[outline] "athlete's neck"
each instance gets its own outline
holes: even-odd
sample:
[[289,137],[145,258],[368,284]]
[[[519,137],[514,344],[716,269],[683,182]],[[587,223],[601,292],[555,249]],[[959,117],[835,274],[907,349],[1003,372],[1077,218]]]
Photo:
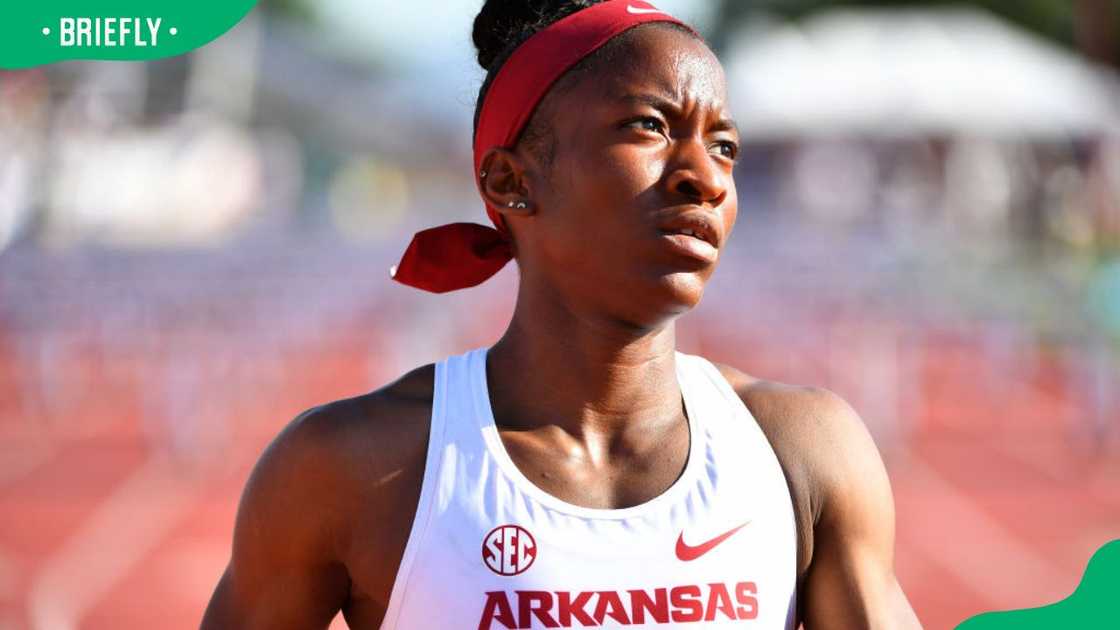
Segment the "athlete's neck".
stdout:
[[675,329],[671,320],[656,329],[642,330],[616,322],[580,316],[569,310],[530,308],[521,298],[507,332],[489,351],[488,372],[491,399],[497,423],[507,428],[531,429],[551,424],[564,430],[591,451],[611,450],[656,435],[684,418],[675,365]]

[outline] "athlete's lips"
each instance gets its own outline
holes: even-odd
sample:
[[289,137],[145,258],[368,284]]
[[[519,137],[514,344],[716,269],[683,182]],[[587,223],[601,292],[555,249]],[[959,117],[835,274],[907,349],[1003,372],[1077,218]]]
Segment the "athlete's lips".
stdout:
[[657,225],[662,234],[677,235],[677,234],[689,236],[690,231],[693,238],[697,238],[704,241],[713,247],[718,249],[722,242],[721,226],[714,214],[699,209],[695,209],[675,214],[663,220]]

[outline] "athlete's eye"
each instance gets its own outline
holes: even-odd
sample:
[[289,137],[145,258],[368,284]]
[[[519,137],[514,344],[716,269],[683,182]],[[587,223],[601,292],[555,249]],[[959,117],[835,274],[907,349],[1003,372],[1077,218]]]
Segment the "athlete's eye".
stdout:
[[735,142],[729,141],[720,141],[713,145],[722,156],[732,160],[734,160],[738,157],[739,151],[739,147]]
[[652,117],[642,117],[637,119],[633,120],[626,124],[626,126],[646,131],[657,132],[661,132],[663,129],[663,124],[660,119]]

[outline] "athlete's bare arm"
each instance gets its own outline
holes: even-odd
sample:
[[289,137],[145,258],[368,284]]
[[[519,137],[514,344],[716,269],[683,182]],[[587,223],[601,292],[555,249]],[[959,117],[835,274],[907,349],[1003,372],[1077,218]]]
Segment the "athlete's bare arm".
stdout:
[[431,370],[429,365],[376,392],[314,408],[296,418],[274,439],[257,463],[245,487],[236,518],[231,559],[213,595],[202,621],[202,630],[306,629],[325,628],[341,609],[352,628],[379,628],[415,511],[426,450],[431,394]]
[[824,389],[805,393],[804,412],[811,420],[816,442],[814,480],[819,497],[820,513],[814,528],[814,552],[806,580],[804,622],[805,630],[856,629],[909,630],[921,627],[894,574],[895,514],[891,488],[881,457],[863,422],[852,408],[839,397]]
[[783,385],[760,381],[725,366],[720,366],[770,439],[790,481],[799,528],[799,616],[806,630],[855,629],[910,630],[922,628],[894,573],[895,512],[890,484],[881,456],[861,418],[842,398],[827,390]]
[[201,626],[205,630],[225,628],[326,628],[347,597],[349,580],[337,544],[343,536],[338,500],[329,489],[338,485],[329,447],[320,432],[325,411],[311,410],[293,421],[270,445],[253,470],[242,497],[235,525],[231,560],[216,589]]

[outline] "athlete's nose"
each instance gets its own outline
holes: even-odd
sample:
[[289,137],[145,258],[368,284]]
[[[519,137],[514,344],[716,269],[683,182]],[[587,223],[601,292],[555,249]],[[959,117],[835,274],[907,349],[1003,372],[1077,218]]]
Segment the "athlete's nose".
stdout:
[[712,207],[717,207],[722,204],[727,194],[726,178],[730,176],[719,167],[703,142],[699,138],[681,143],[668,180],[669,189],[685,196],[695,203],[700,204],[706,203]]

